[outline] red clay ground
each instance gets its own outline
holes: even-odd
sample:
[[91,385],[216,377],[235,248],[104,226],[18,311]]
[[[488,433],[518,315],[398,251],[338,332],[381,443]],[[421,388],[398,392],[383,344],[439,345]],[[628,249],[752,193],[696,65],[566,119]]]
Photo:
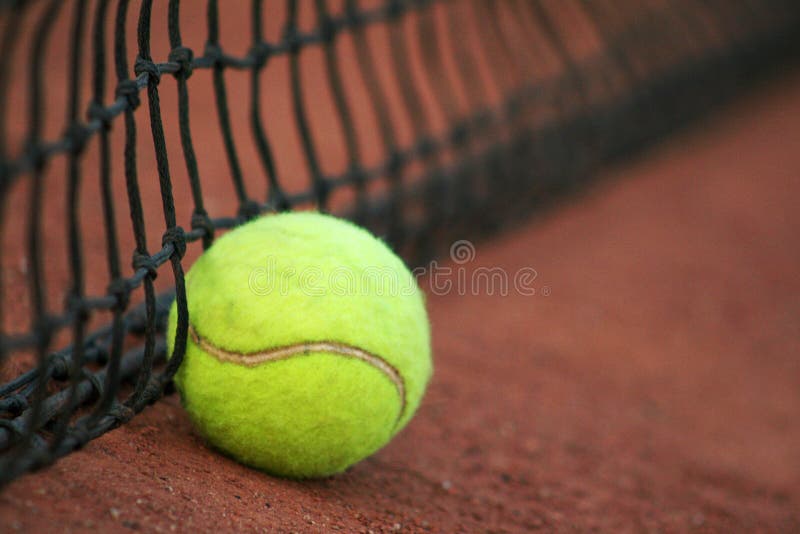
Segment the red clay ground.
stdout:
[[800,217],[800,76],[761,89],[718,117],[614,171],[591,192],[495,241],[477,244],[477,259],[466,266],[498,266],[511,273],[532,266],[539,274],[534,286],[551,290],[550,296],[431,295],[429,302],[434,331],[436,375],[417,418],[391,445],[341,476],[318,482],[289,482],[249,470],[208,450],[193,432],[176,396],[167,398],[131,422],[40,473],[23,477],[0,494],[0,531],[348,531],[515,532],[533,530],[704,532],[742,531],[785,532],[800,530],[800,247],[796,246]]

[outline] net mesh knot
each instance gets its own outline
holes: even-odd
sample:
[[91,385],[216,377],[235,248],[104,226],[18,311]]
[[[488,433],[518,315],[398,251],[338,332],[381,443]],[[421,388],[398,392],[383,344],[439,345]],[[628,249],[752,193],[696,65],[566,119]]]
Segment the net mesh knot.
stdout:
[[220,65],[222,62],[223,53],[221,47],[216,43],[208,42],[205,46],[204,55],[207,59],[211,61],[213,65]]
[[13,415],[18,415],[24,412],[29,406],[29,401],[23,394],[15,394],[3,399],[3,408]]
[[137,84],[136,80],[128,80],[120,81],[116,89],[116,96],[124,98],[128,104],[128,109],[132,111],[138,108],[140,104],[139,88]]
[[346,2],[345,11],[346,23],[354,28],[358,28],[363,25],[365,21],[364,17],[361,12],[358,8],[356,2],[348,1]]
[[15,438],[18,438],[24,434],[16,420],[0,419],[0,429],[4,429]]
[[102,396],[104,389],[104,385],[102,380],[97,374],[82,370],[82,378],[90,383],[91,386],[97,397]]
[[456,146],[463,146],[467,141],[471,132],[470,131],[467,125],[462,122],[457,125],[451,132],[451,143]]
[[82,321],[89,318],[89,309],[87,309],[86,303],[76,289],[73,289],[66,294],[64,301],[65,308],[74,316],[76,320]]
[[69,364],[66,355],[62,354],[58,354],[51,359],[50,366],[50,376],[56,380],[66,380],[69,376]]
[[184,256],[187,247],[185,233],[182,227],[176,226],[166,230],[162,237],[162,246],[166,247],[166,246],[171,245],[173,249],[172,255],[176,255],[179,259]]
[[240,216],[246,220],[250,220],[260,215],[261,211],[260,207],[258,203],[252,200],[247,200],[241,204],[238,211]]
[[215,231],[215,227],[211,219],[205,211],[195,211],[191,217],[191,226],[193,230],[202,230],[204,239],[213,237]]
[[110,124],[113,118],[113,114],[99,102],[94,101],[89,104],[87,112],[87,118],[91,121],[97,120],[102,124],[103,129],[107,130],[110,128]]
[[80,448],[91,440],[91,434],[88,429],[81,425],[74,427],[70,429],[69,434],[72,439],[75,443],[76,448]]
[[171,62],[179,65],[179,70],[173,74],[176,77],[182,77],[187,80],[192,75],[193,69],[192,63],[193,59],[193,50],[187,47],[180,46],[172,49],[169,54],[168,59]]
[[65,136],[69,141],[71,149],[71,152],[77,154],[82,152],[91,136],[92,132],[85,126],[79,123],[72,123],[66,129]]
[[154,280],[157,276],[158,272],[158,266],[155,260],[147,254],[136,251],[133,255],[132,265],[135,270],[144,269],[147,271],[147,276]]
[[319,18],[319,31],[322,42],[327,43],[333,43],[339,29],[332,17],[326,15]]
[[418,145],[418,152],[419,156],[423,159],[427,159],[433,156],[437,151],[437,146],[434,140],[428,136],[424,136],[420,141]]
[[390,19],[396,19],[403,15],[405,11],[405,6],[402,0],[390,0],[386,6],[387,10],[387,14]]
[[258,42],[251,47],[249,54],[256,68],[259,69],[263,68],[268,60],[272,52],[272,48],[267,42]]
[[124,423],[132,419],[135,414],[134,410],[124,404],[120,403],[116,403],[108,410],[107,414],[113,418],[120,423]]
[[126,309],[129,303],[130,297],[130,288],[126,279],[122,278],[116,278],[108,285],[107,292],[115,297],[116,301],[114,308],[115,310],[120,311]]
[[137,56],[134,66],[134,73],[138,76],[145,73],[148,77],[148,81],[158,86],[161,76],[161,72],[158,67],[153,61],[145,59],[140,56]]
[[387,165],[387,171],[390,176],[395,175],[401,172],[406,161],[403,155],[399,151],[395,149],[391,153],[388,158]]
[[286,43],[289,54],[292,55],[299,53],[301,46],[301,38],[296,26],[290,25],[285,28],[283,35],[283,41]]

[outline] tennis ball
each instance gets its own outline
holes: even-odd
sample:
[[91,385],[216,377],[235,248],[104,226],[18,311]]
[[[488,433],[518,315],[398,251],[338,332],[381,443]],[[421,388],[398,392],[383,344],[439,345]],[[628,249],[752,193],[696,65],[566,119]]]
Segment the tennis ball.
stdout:
[[[211,445],[245,464],[279,476],[298,478],[322,477],[338,473],[381,448],[409,422],[419,404],[432,372],[429,327],[423,296],[412,274],[382,241],[349,222],[315,212],[295,212],[261,217],[223,235],[198,259],[185,276],[190,324],[187,351],[174,381],[193,424]],[[178,311],[173,303],[168,322],[168,354],[172,353]]]

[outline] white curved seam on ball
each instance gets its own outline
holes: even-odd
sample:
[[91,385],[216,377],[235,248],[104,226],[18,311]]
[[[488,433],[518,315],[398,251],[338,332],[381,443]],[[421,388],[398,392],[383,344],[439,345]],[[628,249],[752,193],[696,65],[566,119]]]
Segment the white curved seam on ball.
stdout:
[[221,361],[243,365],[250,367],[263,363],[281,360],[314,352],[320,352],[331,353],[360,360],[370,365],[378,370],[392,382],[398,392],[402,406],[396,421],[401,420],[406,408],[406,398],[404,382],[398,371],[390,364],[381,357],[359,348],[345,344],[330,341],[306,342],[249,353],[244,353],[228,351],[213,344],[199,334],[192,324],[189,324],[189,334],[193,342],[203,350]]

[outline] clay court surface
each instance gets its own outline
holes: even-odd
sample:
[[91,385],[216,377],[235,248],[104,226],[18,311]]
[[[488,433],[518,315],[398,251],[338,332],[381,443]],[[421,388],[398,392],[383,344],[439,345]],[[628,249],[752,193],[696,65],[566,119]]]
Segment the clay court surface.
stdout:
[[512,274],[523,268],[535,268],[537,295],[431,294],[428,299],[434,334],[435,376],[417,418],[389,446],[342,475],[318,482],[283,481],[248,469],[209,450],[192,430],[176,394],[165,398],[125,425],[42,471],[14,482],[0,494],[0,531],[55,532],[162,531],[520,532],[524,531],[709,532],[790,532],[800,530],[800,249],[796,244],[800,218],[800,76],[796,73],[763,85],[693,128],[608,171],[592,189],[492,240],[475,242],[476,258],[467,264],[443,263],[452,268],[499,267]]

